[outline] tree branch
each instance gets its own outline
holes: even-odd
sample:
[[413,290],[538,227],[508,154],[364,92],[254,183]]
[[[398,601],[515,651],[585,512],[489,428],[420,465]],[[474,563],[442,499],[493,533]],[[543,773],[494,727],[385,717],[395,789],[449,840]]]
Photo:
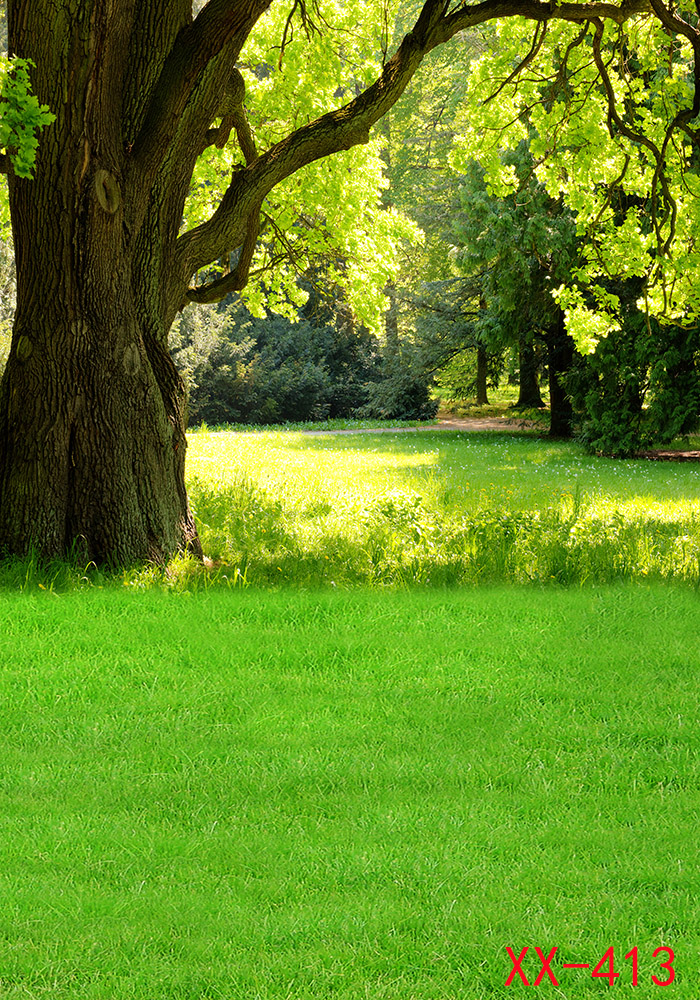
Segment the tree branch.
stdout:
[[465,28],[499,17],[519,16],[540,21],[556,18],[580,22],[599,16],[620,23],[636,14],[649,11],[649,0],[622,0],[621,4],[563,2],[559,4],[543,0],[484,0],[477,4],[462,6],[448,14],[450,4],[444,0],[425,0],[420,15],[377,81],[350,103],[302,127],[274,146],[254,162],[236,173],[218,208],[207,222],[178,238],[175,253],[175,270],[185,285],[192,274],[240,244],[244,237],[246,220],[253,206],[258,203],[280,182],[307,164],[369,140],[370,130],[398,99],[427,53]]
[[176,250],[176,266],[186,278],[239,243],[243,235],[241,219],[247,217],[249,209],[285,178],[309,163],[360,143],[368,143],[370,129],[398,99],[422,60],[424,52],[412,32],[405,39],[376,82],[352,102],[302,127],[274,146],[244,169],[237,171],[219,206],[209,221],[179,237]]
[[540,50],[547,34],[547,21],[543,22],[538,22],[535,31],[530,50],[508,77],[500,84],[496,91],[487,97],[483,102],[484,106],[496,98],[500,92],[518,76],[522,70],[526,68],[536,57]]
[[231,292],[242,290],[247,284],[260,230],[260,217],[261,203],[256,208],[249,217],[245,238],[235,270],[229,274],[205,285],[188,289],[182,308],[191,302],[204,303],[211,303],[219,301]]
[[457,32],[488,20],[518,16],[539,21],[555,19],[580,23],[595,18],[599,18],[621,24],[632,17],[651,12],[651,0],[623,0],[619,4],[604,2],[566,2],[558,3],[553,0],[491,0],[482,0],[481,3],[458,8],[443,19],[435,38],[434,45],[440,44],[452,38]]
[[210,64],[224,49],[228,49],[233,65],[251,29],[270,4],[271,0],[211,0],[196,19],[180,33],[164,66],[153,92],[145,119],[131,150],[133,169],[141,185],[156,173],[168,149],[173,138],[177,134],[179,123],[193,92]]

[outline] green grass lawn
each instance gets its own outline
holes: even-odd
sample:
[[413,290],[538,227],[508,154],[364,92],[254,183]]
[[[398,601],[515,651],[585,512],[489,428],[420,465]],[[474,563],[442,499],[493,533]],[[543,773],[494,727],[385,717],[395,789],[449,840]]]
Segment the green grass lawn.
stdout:
[[[62,1000],[311,1000],[473,1000],[529,995],[523,983],[504,986],[512,966],[505,949],[530,949],[522,964],[531,984],[541,968],[533,948],[559,948],[551,965],[560,985],[542,983],[539,994],[583,999],[609,992],[608,980],[592,981],[589,970],[561,968],[564,961],[594,964],[614,945],[618,996],[697,998],[700,969],[700,728],[700,598],[689,588],[630,585],[576,590],[512,587],[422,592],[209,590],[191,594],[109,587],[64,593],[0,593],[0,997]],[[650,975],[667,978],[653,952],[663,944],[675,950],[676,981],[666,992],[652,985]],[[633,989],[627,952],[638,947],[640,985]]]

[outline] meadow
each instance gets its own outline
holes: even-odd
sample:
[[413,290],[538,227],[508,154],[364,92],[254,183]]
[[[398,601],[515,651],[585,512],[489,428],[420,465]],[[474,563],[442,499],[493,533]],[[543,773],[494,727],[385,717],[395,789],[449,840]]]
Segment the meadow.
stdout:
[[671,580],[697,585],[700,581],[700,464],[637,460],[619,461],[587,455],[580,445],[549,441],[531,433],[465,433],[421,431],[331,435],[290,432],[241,433],[203,430],[191,436],[189,447],[190,492],[205,548],[228,584],[323,586],[435,587],[505,582],[577,585],[628,580]]
[[700,726],[698,473],[694,463],[612,462],[530,434],[378,433],[314,436],[304,431],[203,431],[189,436],[189,483],[203,541],[214,564],[205,569],[190,560],[111,573],[78,563],[43,566],[35,558],[4,565],[0,584],[0,998],[18,1000],[499,1000],[532,992],[515,972],[510,947],[531,987],[543,969],[535,949],[553,958],[535,993],[588,1000],[612,989],[619,998],[662,995],[695,1000],[700,973]]

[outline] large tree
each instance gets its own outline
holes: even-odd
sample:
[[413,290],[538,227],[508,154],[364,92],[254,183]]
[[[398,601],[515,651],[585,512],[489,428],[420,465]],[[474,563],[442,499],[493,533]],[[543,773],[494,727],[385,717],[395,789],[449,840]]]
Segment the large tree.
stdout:
[[[290,13],[280,45],[289,44],[294,18],[322,23],[322,2],[311,0],[211,0],[194,18],[191,0],[8,0],[10,52],[33,63],[32,88],[57,117],[41,138],[33,180],[18,176],[5,157],[17,264],[17,310],[11,350],[0,390],[0,550],[22,554],[32,547],[45,555],[63,554],[76,544],[95,560],[165,559],[178,549],[200,550],[184,484],[185,420],[183,386],[167,351],[167,333],[176,314],[190,301],[212,301],[245,285],[258,238],[261,203],[276,186],[309,163],[368,141],[370,130],[396,101],[427,53],[465,28],[496,18],[522,17],[546,26],[552,19],[601,25],[606,18],[617,24],[651,8],[664,26],[677,33],[679,17],[658,0],[623,0],[622,4],[488,0],[473,5],[457,0],[424,0],[415,22],[377,78],[350,102],[303,123],[266,149],[258,150],[245,115],[245,86],[236,65],[255,26],[270,7]],[[183,212],[197,160],[209,146],[237,142],[243,158],[210,218],[181,234]],[[193,274],[236,251],[235,268],[204,287],[192,287]]]

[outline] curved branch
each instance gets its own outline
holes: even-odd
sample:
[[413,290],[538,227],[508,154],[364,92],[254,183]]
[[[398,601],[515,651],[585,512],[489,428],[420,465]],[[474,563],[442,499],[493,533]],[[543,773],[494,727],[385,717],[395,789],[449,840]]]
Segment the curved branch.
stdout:
[[537,22],[533,39],[530,50],[508,77],[500,84],[496,91],[487,97],[483,102],[484,106],[494,100],[503,89],[516,79],[520,72],[528,66],[536,57],[540,50],[547,34],[547,22]]
[[425,0],[419,17],[376,82],[350,103],[298,129],[245,168],[236,172],[218,208],[207,222],[179,237],[175,251],[175,268],[180,280],[186,285],[188,277],[242,242],[249,212],[280,182],[307,164],[369,140],[370,130],[398,99],[427,53],[465,28],[499,17],[519,16],[540,21],[556,18],[581,22],[600,15],[619,23],[636,14],[649,11],[649,0],[622,0],[621,4],[603,3],[550,2],[546,0],[488,0],[460,7],[450,13],[447,0]]
[[204,303],[211,303],[219,301],[231,292],[242,290],[247,284],[258,238],[260,231],[261,202],[249,216],[245,238],[235,271],[205,285],[191,288],[187,290],[182,308],[191,302]]
[[595,18],[611,20],[618,24],[640,14],[649,13],[651,0],[623,0],[618,4],[606,2],[564,2],[558,3],[554,0],[489,0],[482,0],[481,3],[460,7],[444,18],[436,37],[435,44],[440,44],[452,38],[457,32],[494,18],[519,16],[540,21],[555,19],[580,23]]
[[242,239],[245,219],[254,204],[260,201],[281,181],[307,164],[358,144],[368,142],[370,129],[398,99],[422,60],[426,51],[411,32],[405,39],[376,82],[352,102],[302,127],[274,146],[247,167],[234,173],[231,183],[218,208],[207,222],[181,236],[176,247],[176,266],[185,280],[202,267],[219,257]]

